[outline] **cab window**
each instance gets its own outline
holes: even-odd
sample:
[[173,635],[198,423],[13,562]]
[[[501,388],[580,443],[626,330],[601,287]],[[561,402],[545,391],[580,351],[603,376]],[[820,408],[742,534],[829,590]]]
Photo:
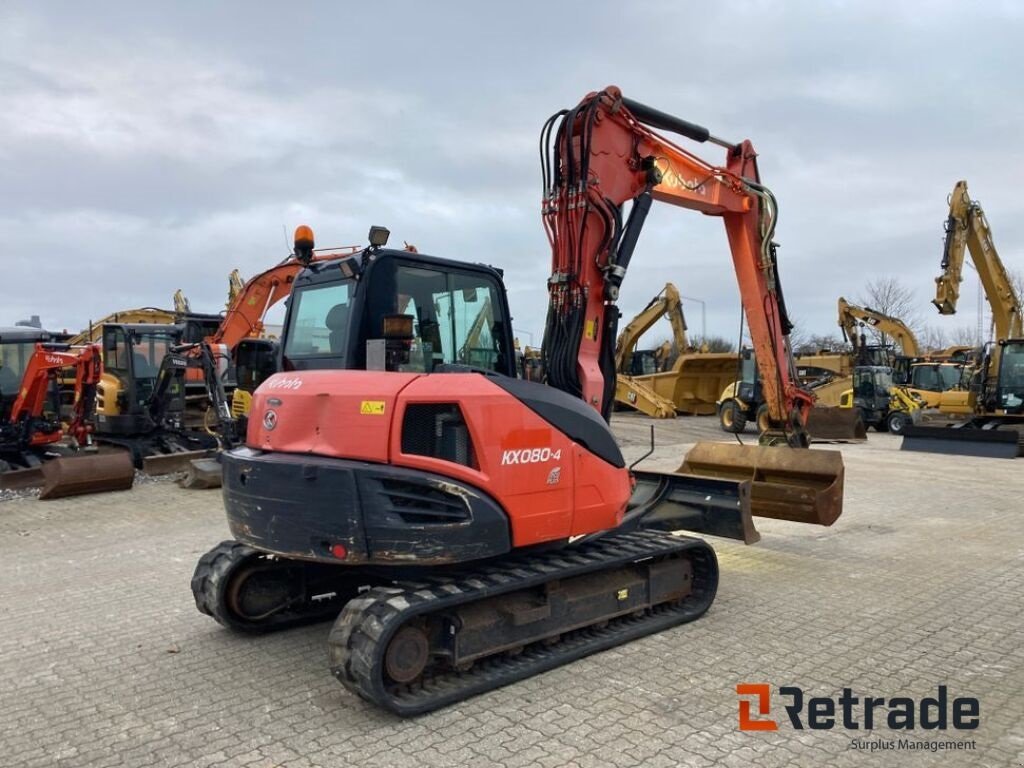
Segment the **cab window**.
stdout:
[[485,275],[457,272],[446,272],[420,266],[403,265],[396,268],[397,309],[399,313],[412,315],[414,336],[409,362],[403,370],[430,371],[442,364],[460,364],[510,374],[505,368],[506,351],[500,348],[506,332],[498,288],[493,280]]
[[345,280],[300,289],[294,294],[284,351],[285,356],[290,359],[324,356],[339,357],[343,360],[345,356],[351,308],[351,281]]

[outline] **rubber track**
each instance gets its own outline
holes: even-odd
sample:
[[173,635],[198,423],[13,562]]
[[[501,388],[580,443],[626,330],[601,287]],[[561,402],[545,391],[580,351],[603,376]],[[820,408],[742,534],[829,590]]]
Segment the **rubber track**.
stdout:
[[[440,577],[372,589],[349,601],[332,628],[328,641],[331,671],[345,687],[377,705],[403,716],[421,714],[551,669],[579,658],[698,618],[711,606],[717,589],[718,573],[716,554],[703,540],[673,536],[660,532],[647,531],[606,537],[587,545],[534,556],[513,556],[484,569],[447,578]],[[621,567],[631,563],[681,552],[689,554],[694,562],[694,580],[691,595],[679,603],[662,605],[638,615],[628,615],[611,621],[601,628],[596,625],[563,634],[556,644],[533,643],[517,656],[500,654],[478,661],[468,672],[436,671],[413,686],[386,686],[383,655],[393,634],[412,617],[442,611],[504,593],[536,587],[546,582]]]
[[[234,540],[224,541],[202,556],[196,566],[191,582],[191,587],[197,608],[200,612],[213,617],[221,625],[233,630],[250,634],[259,634],[326,620],[337,614],[339,606],[330,603],[308,606],[298,611],[286,611],[270,619],[254,623],[235,617],[227,608],[225,593],[235,569],[255,558],[264,557],[265,553]],[[285,566],[294,565],[293,561],[275,560]]]

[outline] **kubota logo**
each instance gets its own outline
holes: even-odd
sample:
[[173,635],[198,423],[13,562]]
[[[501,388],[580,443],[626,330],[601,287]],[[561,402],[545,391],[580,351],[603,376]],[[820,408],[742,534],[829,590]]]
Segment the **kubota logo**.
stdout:
[[263,417],[263,425],[267,431],[271,431],[276,427],[278,419],[275,410],[267,410]]
[[303,383],[302,379],[298,378],[279,377],[273,379],[267,383],[267,388],[273,390],[279,389],[296,390],[300,388]]

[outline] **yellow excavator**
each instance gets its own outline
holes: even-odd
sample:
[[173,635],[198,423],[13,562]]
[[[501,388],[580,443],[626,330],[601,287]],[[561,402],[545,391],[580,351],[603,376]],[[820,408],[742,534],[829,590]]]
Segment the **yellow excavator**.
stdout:
[[[615,400],[618,405],[635,409],[655,418],[674,418],[677,412],[700,414],[714,414],[716,400],[723,387],[735,379],[737,370],[737,355],[733,353],[713,353],[692,347],[689,342],[680,294],[674,284],[669,282],[626,327],[616,340],[615,359],[617,374]],[[667,343],[654,350],[636,350],[640,339],[660,318],[667,318],[672,328],[674,345],[678,353],[671,366],[665,367],[673,345]]]
[[1021,304],[1008,273],[998,254],[987,219],[980,204],[969,197],[966,180],[957,182],[949,199],[949,212],[945,225],[945,238],[940,277],[936,277],[936,296],[933,302],[941,315],[953,315],[956,311],[965,257],[969,252],[992,313],[993,340],[985,344],[981,361],[973,370],[967,389],[960,394],[964,416],[943,426],[920,425],[906,432],[902,448],[911,450],[1005,458],[1024,455],[1024,320]]

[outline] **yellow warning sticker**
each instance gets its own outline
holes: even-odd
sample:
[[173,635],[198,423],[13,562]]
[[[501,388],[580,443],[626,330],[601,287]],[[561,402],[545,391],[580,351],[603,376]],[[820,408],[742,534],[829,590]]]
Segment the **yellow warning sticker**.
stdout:
[[385,401],[368,400],[361,402],[360,413],[363,415],[385,415]]
[[585,322],[585,336],[590,339],[596,340],[597,336],[597,325],[596,320],[590,319]]

